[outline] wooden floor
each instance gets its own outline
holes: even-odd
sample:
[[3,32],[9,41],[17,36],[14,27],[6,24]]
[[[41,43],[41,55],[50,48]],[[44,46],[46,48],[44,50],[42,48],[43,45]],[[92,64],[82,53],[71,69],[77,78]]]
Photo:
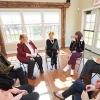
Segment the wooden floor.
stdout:
[[[59,80],[62,82],[66,82],[66,78],[68,77],[72,77],[68,74],[70,73],[67,73],[63,72],[62,68],[63,70],[63,67],[67,64],[68,58],[69,53],[70,55],[69,51],[65,50],[63,50],[67,53],[62,53],[59,55],[60,61],[60,68],[57,69],[59,70],[47,70],[46,64],[43,64],[46,66],[43,66],[45,71],[43,75],[40,75],[38,69],[36,73],[37,79],[35,80],[29,80],[29,83],[36,88],[35,91],[39,92],[40,96],[40,100],[45,100],[43,99],[50,100],[60,100],[54,96],[53,93],[56,91],[68,88],[68,87],[65,86],[61,88],[59,88],[60,83]],[[78,76],[76,73],[74,77],[71,78],[76,79]],[[58,86],[55,85],[59,84],[58,85]]]

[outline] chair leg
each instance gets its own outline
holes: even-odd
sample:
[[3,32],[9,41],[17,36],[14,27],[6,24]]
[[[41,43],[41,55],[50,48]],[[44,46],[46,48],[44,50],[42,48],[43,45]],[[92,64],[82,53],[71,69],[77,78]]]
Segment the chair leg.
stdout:
[[48,71],[48,62],[46,57],[46,61],[47,69]]

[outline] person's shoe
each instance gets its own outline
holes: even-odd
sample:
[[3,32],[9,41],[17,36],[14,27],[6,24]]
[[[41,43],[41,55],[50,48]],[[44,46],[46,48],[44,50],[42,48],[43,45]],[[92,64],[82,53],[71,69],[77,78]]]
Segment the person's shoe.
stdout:
[[53,94],[55,95],[55,96],[61,100],[64,100],[64,97],[62,95],[63,91],[59,91]]
[[74,71],[75,70],[71,69],[70,74],[72,77],[74,75]]
[[70,69],[70,65],[66,64],[68,65],[62,70],[65,72],[66,72]]
[[40,74],[43,74],[45,72],[42,70],[41,69]]
[[57,71],[57,64],[55,64],[55,68]]
[[28,77],[28,79],[33,80],[35,80],[37,78],[34,76],[30,77]]

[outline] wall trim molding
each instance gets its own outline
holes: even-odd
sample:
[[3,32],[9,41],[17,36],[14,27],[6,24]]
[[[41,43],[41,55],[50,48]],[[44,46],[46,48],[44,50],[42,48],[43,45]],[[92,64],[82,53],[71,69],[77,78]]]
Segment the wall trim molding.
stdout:
[[69,8],[70,4],[71,3],[61,3],[47,2],[30,2],[16,1],[0,1],[0,8]]

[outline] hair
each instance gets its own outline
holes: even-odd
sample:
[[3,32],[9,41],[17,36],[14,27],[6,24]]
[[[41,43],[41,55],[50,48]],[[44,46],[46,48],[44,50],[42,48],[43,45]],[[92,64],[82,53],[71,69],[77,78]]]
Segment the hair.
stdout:
[[74,34],[78,36],[78,40],[80,41],[83,36],[83,34],[79,31],[78,31]]
[[54,35],[54,32],[49,32],[49,36],[52,35]]
[[26,34],[21,34],[19,38],[19,40],[23,39]]

